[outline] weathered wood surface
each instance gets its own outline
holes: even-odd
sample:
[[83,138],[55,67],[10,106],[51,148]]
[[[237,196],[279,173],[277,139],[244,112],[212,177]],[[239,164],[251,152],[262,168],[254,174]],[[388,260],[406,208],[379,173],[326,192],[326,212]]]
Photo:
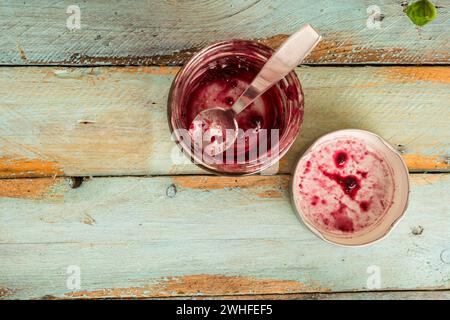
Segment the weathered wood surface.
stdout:
[[[173,67],[129,67],[75,68],[33,67],[9,68],[5,67],[0,69],[0,162],[0,177],[52,176],[57,175],[144,175],[195,174],[204,172],[185,159],[186,164],[176,164],[172,159],[172,155],[178,155],[178,149],[171,139],[166,116],[166,101],[171,82],[179,68]],[[357,128],[369,130],[379,134],[388,140],[402,152],[411,171],[449,171],[450,141],[450,67],[303,67],[296,69],[306,93],[305,120],[300,135],[291,150],[281,161],[280,172],[286,173],[290,171],[298,156],[318,137],[330,131],[346,128]]]
[[[286,37],[305,23],[312,23],[323,35],[323,41],[306,62],[322,64],[373,63],[450,63],[449,31],[450,25],[448,2],[444,0],[434,0],[438,13],[436,20],[420,29],[413,25],[404,12],[403,1],[392,0],[380,2],[338,0],[319,0],[312,2],[308,0],[235,0],[226,2],[219,0],[160,1],[154,0],[126,1],[87,1],[81,2],[40,0],[26,1],[1,1],[0,20],[0,64],[65,64],[74,65],[97,64],[179,64],[185,62],[197,49],[215,41],[233,38],[258,39],[276,48]],[[69,30],[66,22],[72,13],[66,14],[69,5],[78,4],[81,12],[81,29]],[[378,5],[381,13],[375,17],[381,28],[372,28],[374,20],[370,17],[374,12],[370,5]]]
[[[0,299],[21,298],[147,298],[190,297],[205,298],[364,299],[421,298],[450,299],[450,207],[447,195],[450,185],[449,174],[412,174],[411,204],[404,219],[388,238],[370,247],[345,249],[324,243],[299,223],[289,203],[288,175],[233,178],[183,175],[206,173],[188,162],[176,165],[171,157],[178,150],[170,138],[166,115],[166,98],[177,67],[104,67],[98,68],[10,67],[6,65],[181,65],[200,48],[212,42],[232,38],[257,39],[275,48],[303,23],[312,23],[325,37],[305,63],[312,64],[446,64],[450,63],[449,9],[447,1],[434,0],[438,8],[438,19],[423,28],[416,28],[403,12],[402,1],[382,1],[379,29],[368,28],[369,1],[298,0],[278,1],[263,0],[203,1],[92,1],[80,3],[82,29],[70,31],[66,26],[68,1],[1,1],[0,6],[0,162]],[[342,128],[363,128],[382,135],[401,151],[411,172],[450,171],[450,67],[380,67],[304,67],[296,69],[306,92],[305,120],[301,134],[280,165],[279,173],[289,173],[297,157],[320,135]],[[367,267],[377,265],[381,272],[381,292],[369,292]],[[67,267],[73,265],[81,267],[81,290],[67,288]],[[73,180],[54,176],[97,176],[166,175],[162,177],[124,177],[88,179],[75,189]]]
[[[450,290],[450,208],[446,199],[450,185],[449,174],[413,174],[409,209],[400,224],[386,239],[371,246],[360,248],[343,248],[328,244],[318,238],[299,222],[290,205],[287,187],[290,177],[286,175],[233,178],[206,176],[96,178],[86,181],[79,188],[71,189],[67,178],[0,179],[0,297],[5,298],[29,298],[56,297],[69,298],[211,296],[313,293],[367,291],[368,266],[379,266],[382,290]],[[81,290],[67,289],[67,267],[77,265],[81,271]]]
[[[245,300],[252,299],[257,300],[261,299],[268,300],[277,300],[281,299],[286,300],[450,300],[450,291],[446,290],[436,290],[422,291],[416,290],[418,291],[377,291],[363,292],[319,293],[286,294],[270,295],[243,295],[219,296],[197,297],[192,297],[192,299],[199,299],[197,300],[206,299],[210,300],[217,299],[230,299],[237,300],[241,299]],[[170,297],[170,299],[186,299],[186,297]]]

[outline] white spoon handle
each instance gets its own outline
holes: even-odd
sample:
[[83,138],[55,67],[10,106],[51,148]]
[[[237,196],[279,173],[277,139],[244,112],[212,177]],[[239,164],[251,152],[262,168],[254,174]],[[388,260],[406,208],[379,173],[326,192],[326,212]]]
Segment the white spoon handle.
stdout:
[[310,53],[320,40],[322,38],[315,29],[310,25],[306,24],[298,31],[292,35],[285,41],[265,64],[250,85],[239,98],[232,107],[233,110],[237,115],[256,99],[288,74],[292,70],[303,61],[304,58]]

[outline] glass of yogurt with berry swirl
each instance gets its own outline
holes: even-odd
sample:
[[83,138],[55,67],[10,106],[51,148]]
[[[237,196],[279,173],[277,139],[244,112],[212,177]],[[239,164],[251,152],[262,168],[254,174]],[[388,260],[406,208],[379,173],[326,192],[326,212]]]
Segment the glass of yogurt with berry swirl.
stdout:
[[325,240],[336,244],[348,246],[357,246],[371,243],[384,237],[402,217],[407,207],[409,192],[408,170],[400,154],[380,137],[372,133],[361,130],[350,129],[337,131],[326,135],[317,140],[303,155],[296,166],[292,182],[292,195],[294,207],[303,222],[315,233]]

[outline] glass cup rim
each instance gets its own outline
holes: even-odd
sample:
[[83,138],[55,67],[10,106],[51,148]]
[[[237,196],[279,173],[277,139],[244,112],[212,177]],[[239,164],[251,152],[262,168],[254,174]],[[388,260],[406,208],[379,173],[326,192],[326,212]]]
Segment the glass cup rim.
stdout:
[[[279,147],[278,154],[270,157],[263,165],[259,165],[256,169],[251,169],[247,172],[237,171],[238,172],[217,170],[209,166],[203,161],[197,158],[192,150],[189,150],[177,134],[176,129],[173,122],[173,101],[180,82],[189,68],[197,66],[202,61],[197,61],[206,54],[212,51],[217,50],[225,46],[237,45],[242,47],[247,46],[252,46],[257,50],[261,50],[265,54],[272,54],[275,50],[266,45],[254,40],[232,39],[216,42],[202,49],[193,55],[189,60],[177,73],[171,85],[168,98],[167,109],[167,117],[169,126],[171,133],[177,135],[174,140],[183,153],[196,165],[209,172],[215,174],[234,176],[242,176],[256,174],[270,167],[280,160],[287,152],[295,141],[300,131],[303,120],[303,116],[299,117],[294,123],[293,132],[287,130],[280,136],[278,144],[285,140],[282,151]],[[298,102],[298,107],[303,113],[304,105],[304,95],[300,80],[293,69],[282,81],[284,80],[294,84],[298,90],[299,101]],[[293,116],[288,113],[289,117],[289,124]],[[287,142],[288,136],[292,136],[291,140]],[[249,164],[241,164],[244,167]]]

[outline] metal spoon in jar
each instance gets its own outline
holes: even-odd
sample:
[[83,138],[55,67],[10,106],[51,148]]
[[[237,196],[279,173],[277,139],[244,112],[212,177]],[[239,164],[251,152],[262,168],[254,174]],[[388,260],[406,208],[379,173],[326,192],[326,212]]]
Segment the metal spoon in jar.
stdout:
[[226,109],[225,108],[217,107],[206,109],[199,113],[193,121],[189,131],[195,142],[201,141],[201,146],[205,152],[212,156],[219,154],[234,144],[238,134],[238,125],[235,117],[265,92],[286,76],[290,72],[307,56],[320,41],[321,37],[315,29],[310,25],[306,24],[298,31],[292,35],[284,42],[264,65],[247,89],[241,95],[231,107]]

